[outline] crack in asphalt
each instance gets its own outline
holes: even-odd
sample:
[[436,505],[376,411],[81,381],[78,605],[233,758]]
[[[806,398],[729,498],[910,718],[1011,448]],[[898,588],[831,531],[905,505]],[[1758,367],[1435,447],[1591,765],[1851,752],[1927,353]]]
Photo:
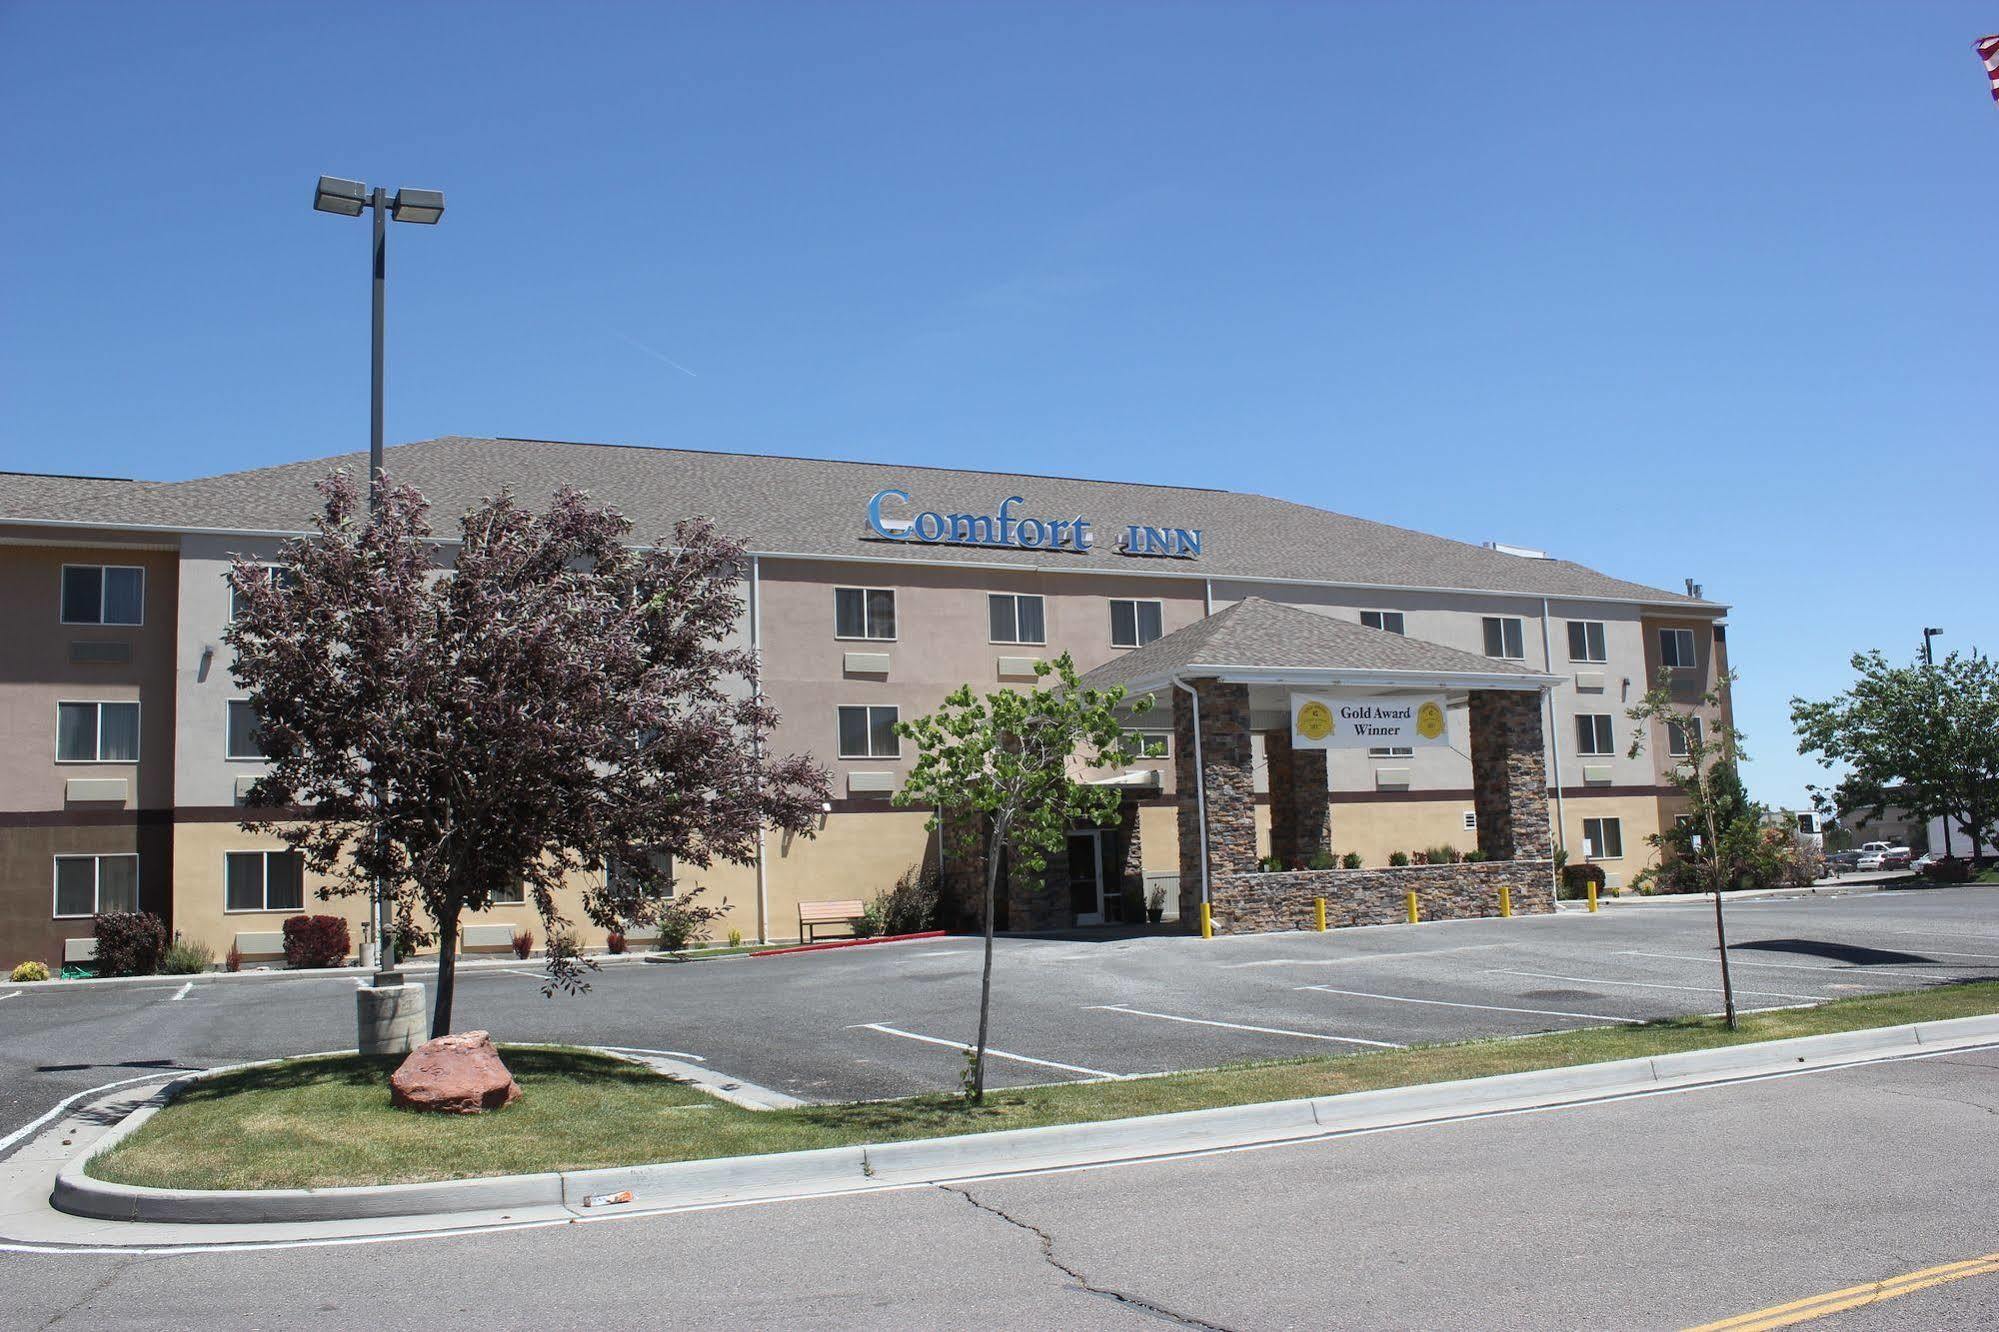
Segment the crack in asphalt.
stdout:
[[1128,1292],[1093,1284],[1085,1274],[1061,1261],[1054,1253],[1054,1237],[1039,1227],[1015,1217],[1000,1208],[980,1200],[964,1188],[940,1185],[942,1191],[963,1197],[974,1208],[1036,1237],[1044,1261],[1070,1279],[1083,1292],[1095,1297],[1110,1299],[1135,1311],[1178,1326],[1199,1329],[1209,1332],[1233,1332],[1226,1327],[1175,1311]]

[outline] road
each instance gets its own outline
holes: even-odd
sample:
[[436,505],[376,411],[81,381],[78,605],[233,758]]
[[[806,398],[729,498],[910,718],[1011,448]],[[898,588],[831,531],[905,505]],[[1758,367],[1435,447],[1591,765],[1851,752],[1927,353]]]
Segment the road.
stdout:
[[[1605,1103],[1195,1158],[849,1196],[388,1243],[172,1255],[0,1254],[0,1326],[505,1328],[708,1327],[924,1328],[1685,1328],[1999,1251],[1991,1201],[1999,1192],[1999,1051],[1984,1050]],[[1999,1270],[1841,1313],[1820,1325],[1841,1329],[1999,1327]]]
[[[1631,1021],[1719,1009],[1711,915],[1703,903],[1653,902],[1541,916],[1230,938],[1002,939],[996,966],[992,1080],[999,1085],[1076,1079]],[[582,998],[543,998],[534,964],[461,972],[456,1027],[490,1029],[500,1040],[573,1041],[682,1054],[726,1074],[810,1100],[835,1100],[956,1089],[963,1058],[951,1045],[974,1034],[979,957],[976,939],[944,939],[765,958],[607,966]],[[282,974],[109,986],[0,986],[0,1134],[20,1126],[67,1094],[164,1067],[190,1067],[340,1048],[353,1043],[353,977]],[[1743,1007],[1781,1006],[1999,974],[1999,887],[1969,887],[1730,903],[1732,964]]]

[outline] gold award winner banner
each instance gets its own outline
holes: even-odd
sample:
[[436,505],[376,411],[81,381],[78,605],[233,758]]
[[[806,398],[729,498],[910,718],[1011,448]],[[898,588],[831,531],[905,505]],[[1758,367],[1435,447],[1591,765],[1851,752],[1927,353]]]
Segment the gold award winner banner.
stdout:
[[1294,693],[1291,697],[1292,741],[1294,748],[1312,749],[1447,746],[1445,700],[1443,694],[1352,695]]

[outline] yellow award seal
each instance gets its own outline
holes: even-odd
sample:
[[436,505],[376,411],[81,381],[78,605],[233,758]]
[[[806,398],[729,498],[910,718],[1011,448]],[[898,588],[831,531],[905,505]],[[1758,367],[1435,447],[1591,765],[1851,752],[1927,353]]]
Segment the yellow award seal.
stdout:
[[1442,735],[1445,729],[1445,718],[1443,710],[1433,702],[1426,702],[1418,708],[1416,719],[1416,731],[1422,738],[1434,740]]
[[1313,741],[1323,740],[1329,735],[1333,727],[1333,718],[1329,709],[1322,702],[1308,701],[1298,711],[1296,724],[1299,734]]

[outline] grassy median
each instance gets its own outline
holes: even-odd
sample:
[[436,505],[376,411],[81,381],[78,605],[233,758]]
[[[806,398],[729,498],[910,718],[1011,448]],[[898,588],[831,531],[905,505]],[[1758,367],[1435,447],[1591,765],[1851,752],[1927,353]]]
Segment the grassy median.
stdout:
[[524,1096],[506,1110],[470,1117],[428,1115],[391,1108],[387,1082],[395,1057],[338,1056],[290,1061],[203,1080],[89,1167],[93,1177],[132,1185],[225,1189],[368,1185],[766,1153],[1106,1119],[1403,1086],[1999,1012],[1999,982],[1977,982],[1836,1001],[1813,1007],[1747,1015],[1733,1034],[1717,1019],[1694,1018],[1322,1058],[1248,1064],[1125,1081],[1082,1083],[990,1092],[982,1108],[945,1095],[756,1112],[742,1109],[636,1065],[575,1049],[502,1047]]

